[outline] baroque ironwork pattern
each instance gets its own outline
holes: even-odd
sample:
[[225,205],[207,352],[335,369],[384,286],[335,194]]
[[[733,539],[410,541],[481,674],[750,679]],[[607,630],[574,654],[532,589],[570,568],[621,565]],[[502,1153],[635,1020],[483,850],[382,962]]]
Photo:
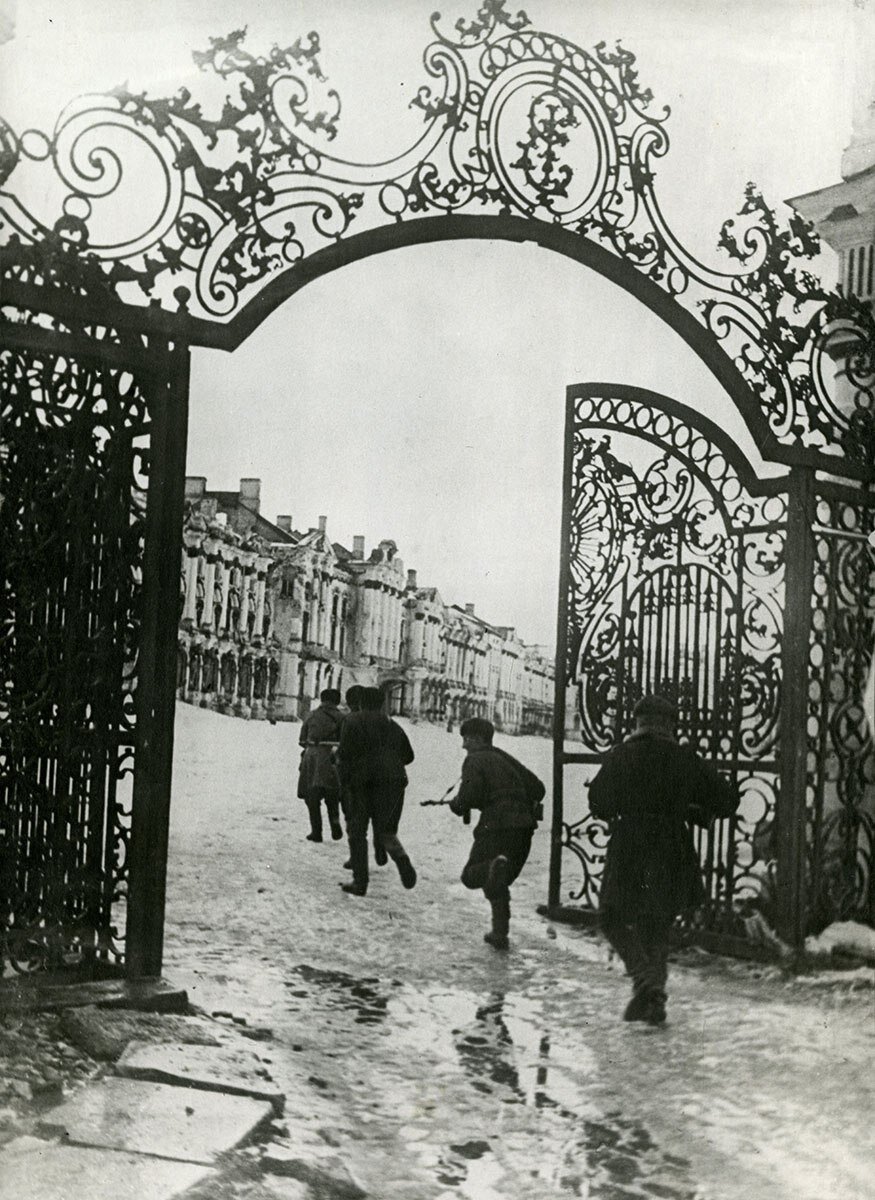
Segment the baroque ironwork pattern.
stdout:
[[[216,104],[185,89],[157,99],[128,89],[79,99],[64,109],[51,133],[0,126],[0,213],[6,270],[14,278],[160,306],[225,324],[276,277],[301,270],[307,259],[357,233],[446,214],[514,215],[564,229],[604,248],[696,316],[748,381],[778,439],[833,449],[875,463],[875,404],[872,386],[873,321],[867,305],[825,290],[804,264],[818,251],[816,235],[798,216],[782,224],[751,184],[739,214],[721,232],[722,263],[708,267],[689,253],[663,217],[656,187],[656,165],[669,151],[668,108],[658,109],[638,77],[634,55],[620,45],[584,50],[561,36],[533,29],[524,13],[511,14],[502,0],[484,0],[473,20],[448,29],[437,15],[423,65],[432,82],[420,87],[413,101],[426,126],[414,145],[383,162],[364,165],[331,155],[341,104],[322,72],[317,33],[259,55],[246,48],[244,30],[216,38],[194,59],[226,95]],[[830,351],[839,341],[849,361],[850,404],[838,405],[832,397]]]
[[875,895],[872,870],[875,845],[875,764],[871,726],[861,703],[875,645],[875,558],[865,538],[875,529],[875,498],[861,496],[857,501],[822,494],[818,501],[814,531],[815,554],[812,599],[812,626],[809,654],[808,727],[809,767],[807,805],[808,926],[816,931],[834,920],[855,919],[875,924]]
[[2,745],[0,749],[0,820],[3,842],[0,893],[2,956],[20,972],[95,958],[112,962],[122,959],[135,731],[134,695],[139,641],[140,601],[150,420],[143,392],[130,372],[52,353],[7,349],[0,351],[3,438],[1,444],[3,520],[0,526],[0,560],[3,564],[0,642]]
[[[691,424],[677,405],[670,411],[641,397],[587,394],[573,398],[569,536],[568,651],[566,678],[577,689],[582,749],[594,764],[630,730],[633,704],[646,692],[670,696],[679,706],[681,736],[736,780],[743,800],[736,818],[700,835],[700,851],[711,899],[706,921],[734,932],[748,903],[765,904],[771,899],[770,834],[775,810],[784,574],[783,547],[787,511],[785,499],[772,487],[759,494],[755,480],[742,475],[728,448]],[[581,882],[570,898],[595,906],[604,857],[605,830],[586,813],[564,825],[564,843],[581,865]]]

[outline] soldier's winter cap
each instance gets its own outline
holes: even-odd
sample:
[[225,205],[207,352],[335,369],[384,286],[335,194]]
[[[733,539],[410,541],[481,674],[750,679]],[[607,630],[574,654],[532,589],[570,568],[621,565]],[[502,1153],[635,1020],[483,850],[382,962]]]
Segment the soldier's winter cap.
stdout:
[[656,695],[648,695],[639,700],[633,710],[633,717],[637,719],[645,719],[658,720],[664,722],[673,722],[677,720],[678,711],[675,705],[663,697]]

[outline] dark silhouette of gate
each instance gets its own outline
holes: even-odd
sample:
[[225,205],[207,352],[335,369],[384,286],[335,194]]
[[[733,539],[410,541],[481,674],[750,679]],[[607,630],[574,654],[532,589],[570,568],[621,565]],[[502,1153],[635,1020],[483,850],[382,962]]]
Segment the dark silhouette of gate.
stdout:
[[[615,448],[626,422],[597,410],[581,425],[570,462],[606,515],[595,529],[587,491],[566,492],[567,628],[561,620],[562,663],[577,684],[592,762],[620,735],[637,689],[675,687],[688,736],[725,761],[775,820],[745,818],[702,850],[711,866],[712,926],[731,924],[741,885],[762,891],[764,846],[775,842],[775,918],[783,935],[798,944],[805,924],[805,880],[830,860],[830,846],[858,847],[856,874],[843,867],[818,896],[855,896],[871,875],[861,830],[871,772],[871,741],[859,721],[860,690],[871,652],[871,583],[860,551],[875,456],[871,310],[859,301],[826,292],[803,264],[818,251],[814,233],[794,216],[785,226],[751,186],[737,218],[722,229],[720,269],[706,267],[686,251],[661,214],[656,188],[657,161],[668,152],[667,111],[655,112],[628,50],[600,44],[588,52],[491,0],[448,31],[436,16],[423,60],[430,83],[414,93],[425,127],[413,147],[381,164],[352,163],[330,154],[341,106],[321,71],[317,35],[253,55],[241,31],[212,40],[195,61],[222,80],[228,94],[216,104],[187,90],[158,99],[126,89],[81,98],[64,109],[51,133],[0,126],[0,216],[4,490],[0,814],[3,842],[2,908],[7,960],[20,970],[86,960],[95,968],[155,974],[162,959],[190,348],[232,350],[280,304],[320,275],[382,251],[468,238],[534,243],[599,272],[656,314],[708,367],[766,459],[788,469],[783,492],[751,477],[725,437],[703,435],[721,449],[701,476],[695,418],[681,416],[691,441],[666,442],[680,411],[649,409],[627,432],[676,461],[690,451],[690,482],[639,465]],[[580,861],[578,832],[597,840],[601,832],[563,814],[563,772],[575,762],[558,738],[550,900],[558,907],[563,845]],[[745,572],[764,568],[778,554],[783,622],[752,619]],[[707,474],[725,467],[751,499],[752,517]],[[710,495],[714,512],[670,506],[692,486]],[[826,383],[835,356],[848,363],[840,401]],[[759,565],[739,564],[757,538],[766,539]],[[596,574],[589,552],[609,585],[586,607]],[[700,553],[713,528],[722,561]],[[27,207],[34,186],[45,198],[38,212]],[[616,406],[621,393],[609,388],[598,403]],[[587,427],[608,439],[585,446]],[[595,871],[581,894],[595,900]],[[776,703],[782,738],[772,733]]]
[[[875,526],[875,500],[822,480],[806,467],[759,479],[728,432],[667,397],[622,385],[592,384],[568,389],[556,721],[557,770],[551,904],[560,911],[561,846],[578,863],[567,899],[596,908],[607,832],[587,811],[584,785],[607,751],[631,731],[633,706],[644,694],[661,694],[678,705],[680,737],[732,778],[742,796],[738,815],[697,835],[709,900],[696,917],[698,937],[721,947],[738,949],[757,914],[796,944],[805,932],[838,918],[872,919],[873,824],[865,793],[872,778],[871,741],[860,705],[875,617],[867,536]],[[566,684],[574,686],[582,747],[566,742]],[[562,788],[565,768],[574,782]]]

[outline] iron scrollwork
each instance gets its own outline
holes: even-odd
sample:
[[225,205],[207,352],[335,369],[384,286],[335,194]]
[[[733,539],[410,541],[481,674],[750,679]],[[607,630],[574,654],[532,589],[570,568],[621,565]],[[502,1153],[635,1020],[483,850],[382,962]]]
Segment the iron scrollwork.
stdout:
[[[774,435],[875,463],[875,401],[873,397],[873,319],[867,306],[825,289],[805,265],[819,250],[816,235],[798,216],[783,225],[751,184],[740,212],[721,231],[722,267],[707,267],[687,251],[662,214],[656,186],[656,164],[668,153],[667,108],[657,111],[628,50],[599,43],[590,53],[563,37],[533,29],[525,13],[509,13],[504,0],[484,0],[475,19],[447,29],[436,15],[423,63],[430,80],[412,99],[426,126],[413,146],[379,164],[352,163],[329,152],[340,118],[340,99],[324,77],[317,33],[259,56],[246,48],[242,29],[214,39],[194,60],[226,90],[218,105],[183,88],[173,96],[155,98],[128,89],[82,98],[65,108],[50,134],[31,128],[19,134],[0,122],[0,212],[6,269],[11,277],[183,312],[223,325],[275,278],[301,270],[308,257],[357,233],[443,214],[510,214],[564,229],[607,250],[697,316],[750,383]],[[839,343],[849,363],[850,403],[841,406],[832,399],[830,353]],[[43,193],[61,196],[58,210],[25,202],[25,178],[43,173],[55,176]]]
[[3,831],[2,927],[3,957],[19,972],[88,960],[119,963],[123,951],[136,719],[134,704],[140,640],[140,612],[150,418],[144,394],[131,372],[50,353],[5,349],[0,354],[0,390],[4,436],[2,443],[3,520],[0,524],[4,619],[0,634],[4,687],[0,703],[3,739],[0,749],[0,821]]
[[871,923],[875,920],[875,883],[872,864],[875,853],[875,759],[872,752],[872,732],[862,701],[875,643],[875,561],[866,539],[875,528],[875,504],[863,495],[856,503],[824,494],[819,498],[814,529],[815,546],[811,636],[809,649],[808,732],[807,874],[809,927],[817,931],[831,921],[853,919]]
[[[737,817],[728,825],[701,835],[699,848],[712,903],[705,917],[715,927],[735,929],[745,904],[766,902],[770,891],[771,831],[775,807],[784,577],[783,543],[787,512],[784,496],[756,494],[719,446],[687,419],[642,398],[584,393],[573,400],[568,592],[569,639],[565,678],[576,687],[583,751],[598,759],[629,731],[633,704],[648,690],[671,697],[679,707],[681,736],[736,779],[743,800]],[[602,826],[585,812],[564,826],[564,845],[577,859],[581,878],[570,898],[596,905],[606,839]]]

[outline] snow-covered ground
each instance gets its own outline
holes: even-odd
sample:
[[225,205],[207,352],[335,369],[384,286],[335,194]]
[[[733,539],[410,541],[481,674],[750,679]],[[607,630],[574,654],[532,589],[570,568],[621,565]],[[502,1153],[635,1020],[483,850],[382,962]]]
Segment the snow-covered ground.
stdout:
[[[481,942],[489,907],[457,881],[472,833],[445,809],[420,807],[417,801],[440,796],[458,776],[462,759],[460,736],[426,724],[406,725],[416,752],[401,834],[421,876],[414,892],[403,891],[393,867],[375,868],[364,900],[341,893],[346,843],[308,844],[306,810],[295,797],[298,726],[245,722],[179,704],[168,894],[165,972],[207,1010],[228,1010],[273,1030],[272,1071],[287,1090],[290,1135],[331,1145],[375,1200],[543,1200],[557,1195],[613,1200],[648,1197],[724,1200],[850,1200],[872,1194],[872,991],[793,988],[731,972],[672,971],[669,1026],[661,1031],[622,1023],[626,979],[599,942],[579,931],[549,925],[534,913],[546,897],[549,835],[542,825],[524,874],[514,888],[513,951],[502,957]],[[502,738],[502,743],[548,781],[552,747],[544,738]]]

